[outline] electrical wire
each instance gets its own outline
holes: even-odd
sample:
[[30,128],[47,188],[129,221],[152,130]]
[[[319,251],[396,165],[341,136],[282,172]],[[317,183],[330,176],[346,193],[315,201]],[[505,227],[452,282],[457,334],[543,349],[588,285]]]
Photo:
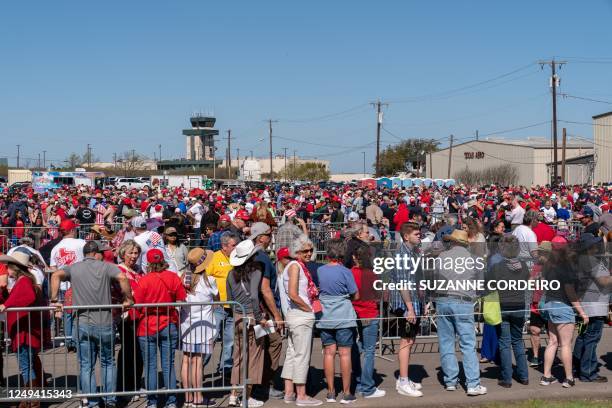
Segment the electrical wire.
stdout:
[[608,127],[612,127],[612,124],[602,124],[585,122],[575,121],[571,121],[558,119],[558,122],[574,124],[583,125],[595,126]]
[[583,100],[593,102],[608,104],[612,105],[612,102],[608,101],[601,100],[584,97],[583,97],[572,95],[565,93],[559,93],[559,96],[561,96],[565,98],[569,98]]
[[293,123],[302,123],[318,121],[323,121],[327,119],[331,119],[331,118],[335,119],[339,116],[345,115],[352,112],[356,110],[363,110],[370,105],[366,103],[363,103],[348,109],[338,112],[323,115],[319,116],[299,119],[279,119],[278,122]]
[[515,128],[498,131],[482,134],[479,135],[479,137],[484,137],[501,134],[508,133],[516,131],[535,127],[551,123],[550,119],[549,121],[538,122],[538,123],[523,126]]

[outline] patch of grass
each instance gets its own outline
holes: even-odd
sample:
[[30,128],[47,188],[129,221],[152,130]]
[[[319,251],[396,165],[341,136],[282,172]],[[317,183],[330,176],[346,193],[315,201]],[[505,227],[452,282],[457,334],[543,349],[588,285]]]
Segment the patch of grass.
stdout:
[[505,402],[486,404],[482,407],[491,408],[570,408],[608,408],[612,407],[612,401],[602,400],[549,400],[534,399],[530,400],[513,402]]

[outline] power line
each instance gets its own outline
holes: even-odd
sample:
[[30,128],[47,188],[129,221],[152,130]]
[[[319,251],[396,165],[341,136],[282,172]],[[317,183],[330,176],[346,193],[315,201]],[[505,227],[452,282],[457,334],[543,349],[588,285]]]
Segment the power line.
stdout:
[[574,121],[563,120],[559,119],[558,121],[564,123],[576,124],[583,125],[595,126],[608,127],[612,127],[612,125],[606,124],[602,124],[586,122]]
[[488,133],[479,135],[480,138],[495,135],[513,132],[516,131],[535,127],[551,123],[551,121],[542,121],[544,122],[540,122],[515,128],[498,131]]
[[302,123],[307,122],[320,121],[331,118],[344,115],[359,109],[365,110],[364,108],[368,106],[368,104],[362,104],[353,107],[342,111],[313,117],[298,119],[279,119],[278,121],[282,122],[295,123]]
[[583,100],[593,102],[608,104],[611,104],[612,106],[612,102],[589,98],[572,95],[565,93],[559,93],[559,96],[563,96],[565,98],[569,98]]

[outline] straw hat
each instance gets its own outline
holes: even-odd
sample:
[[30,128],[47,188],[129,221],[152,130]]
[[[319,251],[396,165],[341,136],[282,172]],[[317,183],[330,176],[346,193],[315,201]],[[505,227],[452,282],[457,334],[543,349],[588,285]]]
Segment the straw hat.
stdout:
[[213,251],[200,248],[192,248],[188,254],[187,259],[190,265],[194,266],[194,273],[202,273],[208,266],[211,263],[213,255]]
[[452,241],[464,246],[465,246],[469,245],[468,236],[468,235],[467,231],[456,229],[449,235],[446,235],[442,238],[446,241]]

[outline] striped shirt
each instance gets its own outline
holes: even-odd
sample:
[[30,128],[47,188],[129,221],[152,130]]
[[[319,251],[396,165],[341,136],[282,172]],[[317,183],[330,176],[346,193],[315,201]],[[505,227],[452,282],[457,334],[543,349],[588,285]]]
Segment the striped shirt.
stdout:
[[[418,316],[422,316],[422,303],[419,298],[417,287],[417,274],[419,274],[423,271],[418,270],[414,271],[402,268],[398,269],[396,264],[396,267],[390,271],[390,282],[396,283],[405,282],[412,282],[414,289],[410,290],[410,295],[415,314]],[[407,307],[399,289],[390,291],[389,305],[390,311],[394,312],[398,310],[406,311]],[[417,249],[408,247],[403,241],[399,248],[398,253],[401,259],[403,259],[405,255],[409,258],[419,257],[420,255]]]

